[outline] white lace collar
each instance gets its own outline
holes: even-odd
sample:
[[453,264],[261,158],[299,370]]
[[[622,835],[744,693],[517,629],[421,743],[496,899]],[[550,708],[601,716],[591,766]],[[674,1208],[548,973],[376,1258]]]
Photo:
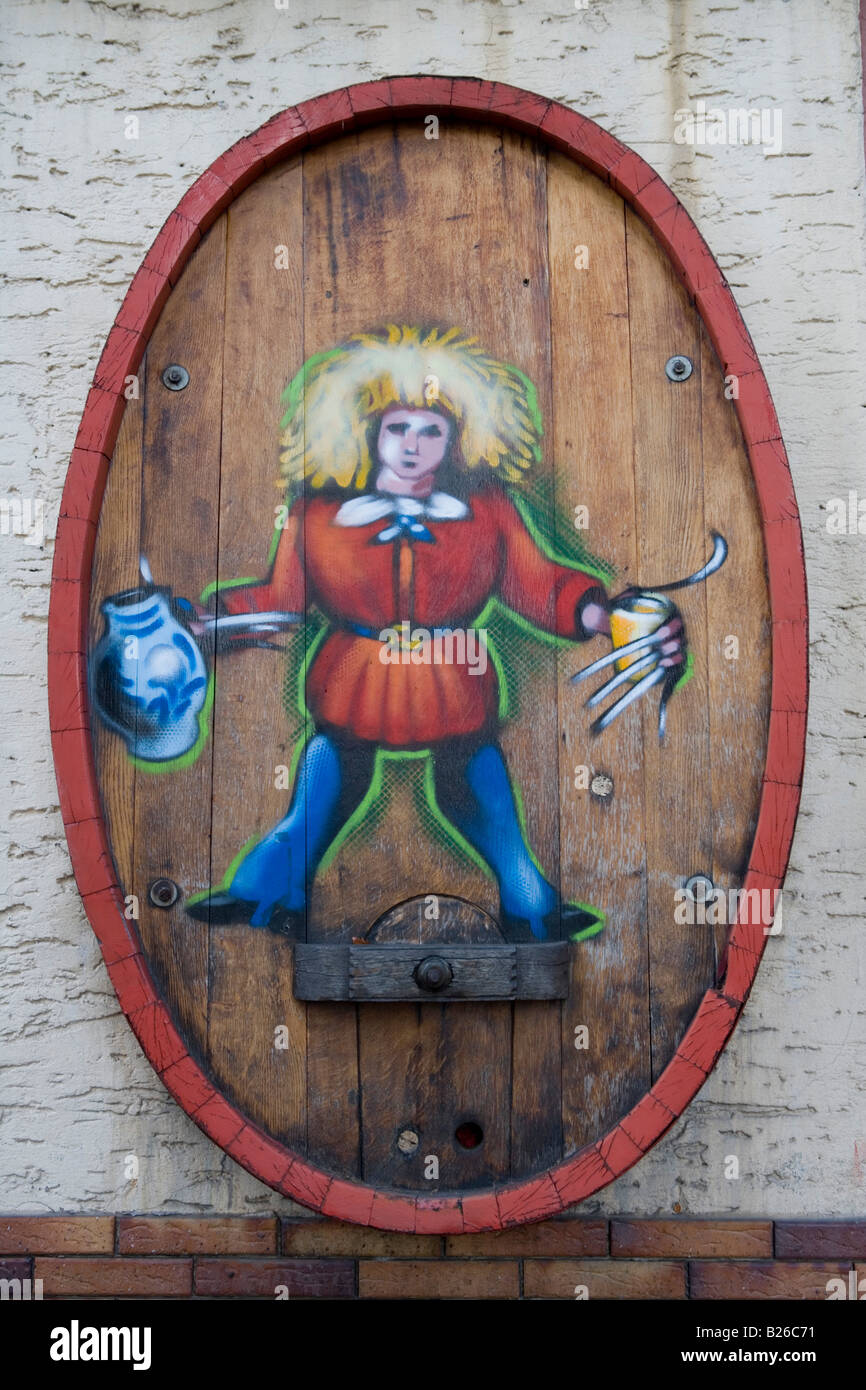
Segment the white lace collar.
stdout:
[[434,492],[426,499],[376,492],[351,498],[342,504],[334,518],[335,524],[346,527],[360,527],[394,515],[403,515],[441,521],[465,519],[469,514],[469,508],[464,502],[446,492]]

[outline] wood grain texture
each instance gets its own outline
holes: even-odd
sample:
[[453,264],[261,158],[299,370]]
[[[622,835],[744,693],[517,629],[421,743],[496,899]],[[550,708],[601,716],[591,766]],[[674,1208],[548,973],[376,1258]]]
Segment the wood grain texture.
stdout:
[[[662,257],[649,229],[630,211],[626,214],[634,438],[634,457],[639,583],[646,588],[695,572],[709,553],[703,489],[700,323],[670,263]],[[670,701],[664,745],[657,734],[657,694],[643,700],[643,708],[621,717],[642,718],[649,961],[652,1077],[657,1078],[670,1059],[714,972],[714,942],[711,928],[677,924],[675,892],[691,874],[710,871],[713,848],[710,766],[706,603],[708,584],[677,593],[694,659],[693,677]],[[670,382],[665,375],[665,362],[676,353],[690,358],[694,372],[686,382]]]
[[765,552],[755,489],[732,398],[726,399],[726,378],[702,326],[701,333],[701,399],[706,527],[724,533],[729,545],[729,561],[706,585],[713,849],[711,876],[717,889],[725,894],[724,910],[713,930],[717,963],[736,914],[729,893],[742,887],[754,838],[766,754],[770,702],[771,634]]
[[[109,470],[95,546],[90,609],[90,642],[94,647],[102,635],[105,622],[101,612],[101,601],[109,595],[136,586],[139,580],[139,534],[144,412],[142,385],[146,368],[146,358],[139,372],[139,395],[128,402]],[[112,850],[119,881],[126,893],[134,893],[134,843],[135,770],[122,741],[98,720],[92,720],[91,725],[96,771],[110,825]]]
[[[590,690],[568,684],[570,676],[608,649],[598,641],[560,652],[560,762],[563,887],[568,899],[591,902],[607,914],[604,932],[578,946],[573,954],[571,995],[562,1012],[562,1107],[566,1153],[596,1138],[646,1091],[650,1082],[646,906],[643,727],[633,711],[596,738],[588,731],[592,714],[583,707]],[[553,445],[560,477],[559,494],[564,511],[586,507],[588,524],[581,534],[590,550],[616,568],[611,594],[635,581],[638,567],[628,283],[624,204],[611,190],[561,156],[551,154],[548,184],[554,393]],[[591,786],[597,775],[611,779],[614,791],[608,798],[596,795]],[[576,267],[576,249],[586,247],[588,268]],[[587,1028],[586,1047],[576,1047],[575,1028]],[[589,684],[594,690],[604,682],[601,675]]]
[[[296,248],[302,235],[302,170],[297,160],[262,177],[227,211],[226,306],[222,393],[218,568],[212,578],[222,585],[244,577],[264,577],[279,502],[277,435],[281,393],[304,349],[300,260],[292,253],[284,270],[278,247]],[[292,994],[292,952],[287,940],[265,929],[210,925],[208,1055],[214,1077],[228,1094],[244,1103],[252,1119],[292,1145],[306,1145],[306,1010]],[[284,707],[284,653],[255,648],[234,652],[216,652],[213,733],[213,817],[209,881],[218,884],[243,847],[272,828],[287,811],[288,793],[277,769],[291,766],[295,728]]]
[[[177,293],[168,301],[150,340],[145,378],[144,465],[141,477],[140,550],[149,562],[155,581],[190,599],[198,595],[216,572],[225,291],[225,219],[216,223],[186,268]],[[207,927],[189,918],[183,908],[183,894],[207,883],[210,866],[212,745],[208,740],[197,759],[170,771],[137,764],[135,780],[134,883],[141,902],[140,928],[143,944],[167,1003],[196,1056],[206,1052],[208,972]],[[183,890],[176,904],[168,910],[152,907],[147,896],[150,883],[161,876],[171,879]],[[184,365],[191,379],[184,391],[170,391],[161,382],[162,371],[170,362]]]

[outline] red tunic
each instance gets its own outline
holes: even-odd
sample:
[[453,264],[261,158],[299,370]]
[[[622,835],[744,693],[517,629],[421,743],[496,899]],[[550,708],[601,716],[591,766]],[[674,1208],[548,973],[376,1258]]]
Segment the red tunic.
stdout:
[[[412,629],[469,628],[492,594],[541,629],[576,640],[585,636],[576,614],[577,606],[600,582],[588,573],[551,561],[538,549],[509,498],[497,488],[471,495],[467,518],[443,520],[419,517],[434,541],[401,538],[380,544],[374,538],[393,522],[391,517],[352,527],[334,523],[341,502],[323,497],[299,501],[293,506],[268,581],[222,591],[221,598],[230,613],[278,610],[304,611],[314,603],[329,619],[333,627],[316,654],[306,677],[306,701],[315,721],[394,748],[423,747],[433,741],[475,732],[496,719],[499,686],[492,662],[481,675],[467,664],[394,664],[384,662],[380,631],[408,622]],[[358,635],[348,624],[371,630],[372,636]]]

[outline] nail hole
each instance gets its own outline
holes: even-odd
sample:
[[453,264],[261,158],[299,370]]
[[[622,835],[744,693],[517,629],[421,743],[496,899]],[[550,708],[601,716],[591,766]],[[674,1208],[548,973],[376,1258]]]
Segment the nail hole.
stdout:
[[483,1129],[475,1122],[469,1121],[459,1125],[455,1132],[455,1137],[459,1145],[466,1149],[473,1149],[480,1146],[483,1141]]
[[397,1140],[397,1146],[400,1152],[407,1155],[415,1153],[418,1148],[420,1141],[418,1133],[414,1130],[410,1128],[406,1128],[399,1133]]
[[612,795],[614,788],[613,778],[606,774],[597,774],[592,780],[590,787],[591,794],[597,798],[602,799],[607,799]]
[[524,286],[528,286],[530,283],[530,279],[528,278],[524,278],[522,282]]

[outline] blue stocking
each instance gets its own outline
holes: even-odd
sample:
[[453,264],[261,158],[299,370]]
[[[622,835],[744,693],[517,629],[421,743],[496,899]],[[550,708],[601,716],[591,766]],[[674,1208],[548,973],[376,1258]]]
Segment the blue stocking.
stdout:
[[298,768],[292,800],[288,813],[241,862],[229,886],[231,897],[259,904],[250,920],[252,926],[265,926],[276,906],[290,911],[304,911],[307,886],[323,853],[335,831],[336,813],[344,786],[344,772],[337,746],[327,735],[317,734],[305,745]]
[[443,811],[494,870],[499,884],[503,914],[528,921],[531,933],[538,940],[548,936],[543,918],[558,907],[560,896],[535,865],[522,831],[512,788],[503,756],[495,744],[487,744],[478,749],[462,767],[447,757],[435,763],[437,799]]

